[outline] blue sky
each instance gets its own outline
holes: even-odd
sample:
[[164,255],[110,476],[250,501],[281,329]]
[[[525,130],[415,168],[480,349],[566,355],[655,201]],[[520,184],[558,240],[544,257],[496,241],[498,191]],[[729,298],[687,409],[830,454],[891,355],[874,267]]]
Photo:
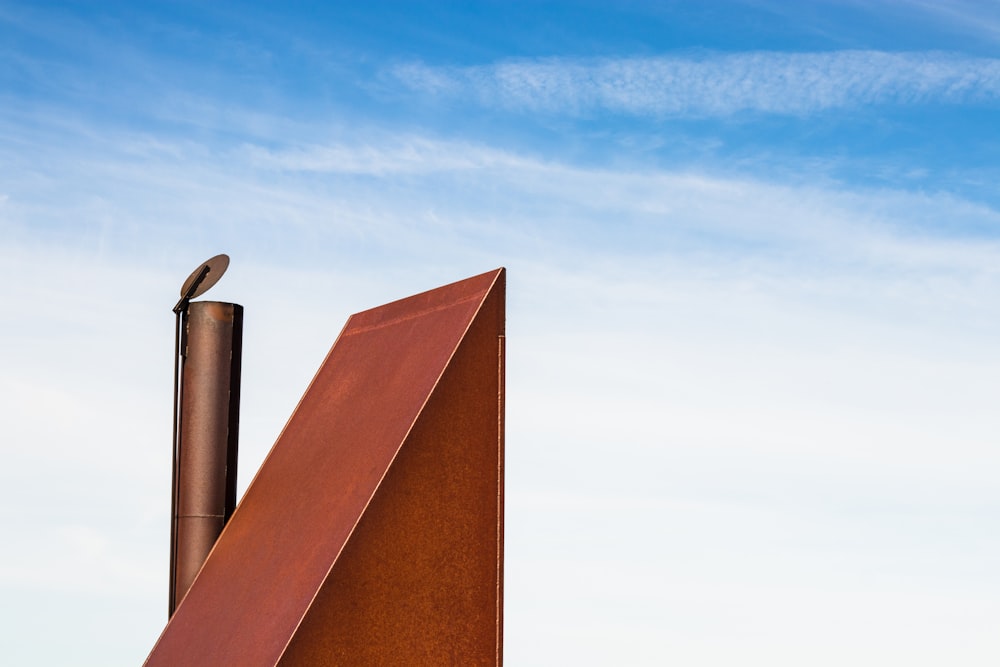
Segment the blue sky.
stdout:
[[1000,603],[995,379],[1000,375],[1000,194],[1000,3],[958,2],[373,3],[0,3],[0,277],[7,286],[0,311],[0,408],[6,464],[0,471],[0,647],[10,664],[138,664],[150,649],[165,621],[173,303],[182,280],[204,258],[226,251],[233,265],[210,297],[246,306],[240,476],[245,488],[349,313],[503,265],[509,267],[506,639],[508,665],[653,665],[996,665]]

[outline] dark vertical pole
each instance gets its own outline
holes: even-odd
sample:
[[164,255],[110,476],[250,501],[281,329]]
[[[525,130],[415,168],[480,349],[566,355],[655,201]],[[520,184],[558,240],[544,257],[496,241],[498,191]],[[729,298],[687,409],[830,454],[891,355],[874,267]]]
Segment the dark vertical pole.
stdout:
[[237,304],[214,302],[193,302],[183,314],[180,376],[177,445],[175,459],[175,488],[171,553],[170,614],[180,603],[235,507],[243,308]]
[[183,367],[182,351],[186,350],[186,342],[184,338],[184,331],[186,327],[186,311],[188,304],[187,298],[183,298],[174,309],[176,317],[175,334],[173,400],[172,470],[171,493],[170,559],[169,570],[168,607],[168,618],[173,615],[176,605],[175,592],[176,586],[177,520],[178,492],[179,454],[180,405],[181,374]]

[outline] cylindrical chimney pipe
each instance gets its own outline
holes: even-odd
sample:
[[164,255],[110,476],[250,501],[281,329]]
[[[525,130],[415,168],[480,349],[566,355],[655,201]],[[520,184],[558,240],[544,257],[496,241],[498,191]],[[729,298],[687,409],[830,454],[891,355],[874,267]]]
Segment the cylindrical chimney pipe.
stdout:
[[170,610],[171,616],[188,590],[235,507],[243,311],[242,305],[227,303],[202,301],[189,303],[182,325],[183,332],[179,430],[175,478],[171,565]]

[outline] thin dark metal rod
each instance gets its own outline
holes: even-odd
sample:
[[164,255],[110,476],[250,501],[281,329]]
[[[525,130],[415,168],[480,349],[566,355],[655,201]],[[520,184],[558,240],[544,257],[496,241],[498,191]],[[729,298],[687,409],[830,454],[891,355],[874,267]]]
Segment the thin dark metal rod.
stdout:
[[168,607],[168,618],[172,615],[176,605],[175,595],[176,577],[177,531],[178,478],[179,472],[180,397],[181,387],[180,376],[182,362],[181,358],[182,318],[187,304],[182,308],[176,309],[174,368],[173,401],[172,467],[171,502],[170,557]]

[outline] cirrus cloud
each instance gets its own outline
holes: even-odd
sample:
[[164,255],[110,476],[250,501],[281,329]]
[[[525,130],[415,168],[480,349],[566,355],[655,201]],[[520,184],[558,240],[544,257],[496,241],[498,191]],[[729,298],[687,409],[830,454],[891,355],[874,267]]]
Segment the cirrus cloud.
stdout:
[[830,109],[875,104],[895,104],[996,102],[1000,97],[1000,60],[959,56],[941,52],[899,53],[860,50],[816,53],[749,52],[745,53],[599,59],[559,58],[505,61],[481,66],[456,67],[409,63],[394,66],[389,74],[412,91],[441,98],[472,100],[485,106],[497,106],[518,111],[581,114],[598,111],[636,115],[721,116],[747,111],[778,114],[806,114]]

